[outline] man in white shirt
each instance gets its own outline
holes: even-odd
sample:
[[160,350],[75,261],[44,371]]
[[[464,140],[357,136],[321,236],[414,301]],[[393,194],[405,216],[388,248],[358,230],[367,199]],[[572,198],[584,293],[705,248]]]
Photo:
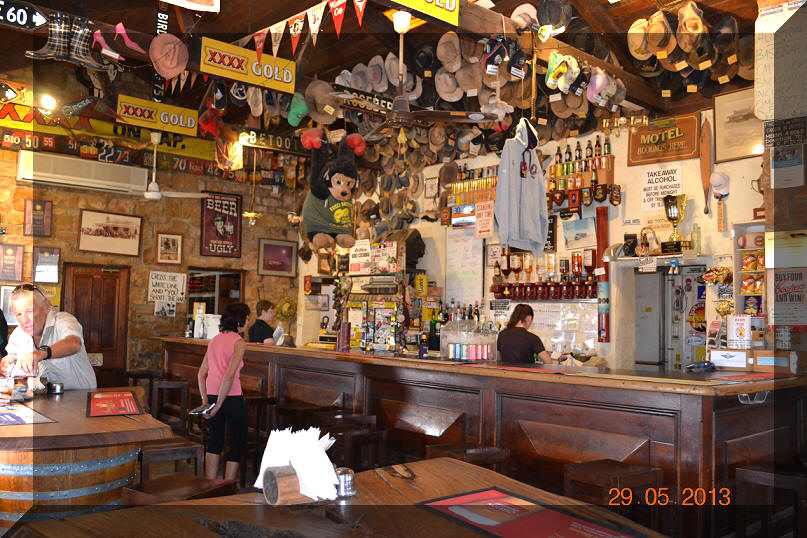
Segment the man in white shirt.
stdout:
[[0,364],[5,371],[15,356],[22,373],[33,376],[41,373],[50,382],[63,383],[65,389],[93,389],[97,387],[95,375],[84,346],[82,326],[74,316],[66,312],[55,312],[45,294],[36,285],[24,284],[13,289],[10,299],[12,310],[19,323],[19,327],[11,334],[6,350],[8,355]]

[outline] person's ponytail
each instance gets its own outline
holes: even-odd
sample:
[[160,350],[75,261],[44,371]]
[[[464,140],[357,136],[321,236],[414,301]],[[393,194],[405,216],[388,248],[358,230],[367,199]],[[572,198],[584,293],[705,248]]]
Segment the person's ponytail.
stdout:
[[506,325],[506,328],[512,328],[516,326],[519,322],[524,321],[528,317],[534,316],[534,312],[531,306],[524,304],[518,304],[514,309],[512,314]]

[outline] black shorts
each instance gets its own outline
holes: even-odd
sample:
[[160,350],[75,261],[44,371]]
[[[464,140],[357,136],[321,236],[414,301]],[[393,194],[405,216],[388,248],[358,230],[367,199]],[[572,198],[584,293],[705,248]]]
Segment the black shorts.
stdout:
[[[227,431],[228,449],[227,461],[241,462],[246,448],[247,436],[247,413],[245,400],[243,395],[227,396],[218,412],[208,422],[208,429],[209,435],[206,452],[213,454],[220,455],[223,449],[225,433],[225,425]],[[208,395],[209,402],[214,403],[218,400],[216,395]]]

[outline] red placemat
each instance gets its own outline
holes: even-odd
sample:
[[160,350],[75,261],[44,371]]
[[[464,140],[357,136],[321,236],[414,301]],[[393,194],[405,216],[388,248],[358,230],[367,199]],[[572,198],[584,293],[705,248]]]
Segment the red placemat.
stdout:
[[118,391],[116,392],[90,392],[87,396],[87,409],[86,416],[90,417],[132,415],[143,414],[143,411],[132,391]]

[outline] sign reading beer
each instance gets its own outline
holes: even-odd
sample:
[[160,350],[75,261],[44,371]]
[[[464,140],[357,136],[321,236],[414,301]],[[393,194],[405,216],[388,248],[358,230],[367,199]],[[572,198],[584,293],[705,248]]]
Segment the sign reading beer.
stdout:
[[682,160],[699,157],[699,113],[652,121],[648,126],[639,126],[636,133],[631,133],[629,139],[628,166],[635,166],[661,162]]
[[197,131],[198,114],[196,110],[179,107],[119,94],[117,105],[117,113],[120,118],[119,121],[152,129],[177,133],[191,136],[195,136]]
[[221,193],[208,193],[208,197],[201,200],[201,256],[231,257],[236,258],[241,258],[241,216],[242,200],[240,195]]
[[212,39],[203,36],[200,61],[200,71],[206,73],[231,79],[288,93],[294,93],[296,65],[294,61],[263,54],[259,61],[255,50],[250,50]]
[[394,2],[402,5],[413,11],[418,12],[434,19],[448,23],[454,26],[458,26],[459,22],[459,0],[391,0]]

